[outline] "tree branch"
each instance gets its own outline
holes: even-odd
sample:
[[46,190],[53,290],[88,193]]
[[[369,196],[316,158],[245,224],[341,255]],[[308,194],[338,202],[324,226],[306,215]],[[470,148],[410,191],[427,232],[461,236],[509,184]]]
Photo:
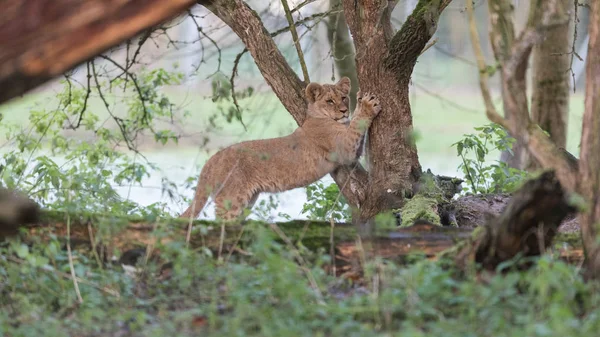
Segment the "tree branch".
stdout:
[[233,30],[240,38],[253,57],[261,73],[276,95],[298,124],[302,125],[305,118],[307,104],[303,95],[306,84],[297,75],[289,65],[264,26],[260,18],[254,10],[241,0],[221,1],[216,0],[204,5]]
[[[178,14],[194,4],[194,0],[129,0],[114,2],[95,0],[78,1],[54,0],[50,2],[42,1],[27,1],[9,0],[3,2],[3,8],[7,11],[0,20],[0,102],[16,97],[62,73],[78,64],[135,35],[145,29]],[[22,19],[13,20],[18,17]]]
[[295,47],[297,51],[299,60],[303,74],[305,84],[310,82],[310,80],[306,64],[296,28],[287,0],[281,0],[282,5],[284,9],[291,33]]
[[409,79],[417,59],[421,54],[427,43],[436,31],[439,17],[442,12],[452,0],[420,0],[410,16],[407,19],[399,31],[395,33],[389,44],[389,54],[386,60],[388,66],[397,70],[399,78]]
[[506,128],[508,128],[505,120],[497,111],[493,102],[489,88],[489,73],[488,68],[485,63],[485,60],[481,46],[474,16],[472,0],[466,0],[466,5],[469,24],[469,29],[471,37],[471,41],[476,59],[479,72],[479,84],[486,109],[486,115],[489,120]]

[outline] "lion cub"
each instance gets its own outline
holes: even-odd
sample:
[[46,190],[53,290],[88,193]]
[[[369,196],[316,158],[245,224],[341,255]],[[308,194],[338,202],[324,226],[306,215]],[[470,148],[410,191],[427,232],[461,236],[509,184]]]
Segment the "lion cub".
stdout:
[[192,205],[179,216],[183,218],[197,217],[211,195],[215,201],[217,218],[227,221],[242,217],[245,208],[251,208],[261,192],[275,193],[305,186],[316,181],[335,170],[338,166],[355,162],[360,155],[360,150],[365,132],[381,109],[378,99],[372,95],[359,93],[359,102],[351,121],[349,121],[349,104],[350,80],[346,76],[334,85],[310,83],[305,90],[308,107],[306,118],[303,124],[288,136],[271,139],[248,141],[232,145],[219,151],[208,160],[202,169]]

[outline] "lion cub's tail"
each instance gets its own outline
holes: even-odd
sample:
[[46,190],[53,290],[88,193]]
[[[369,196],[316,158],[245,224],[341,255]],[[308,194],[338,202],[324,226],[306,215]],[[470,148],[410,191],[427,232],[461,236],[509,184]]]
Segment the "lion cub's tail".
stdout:
[[206,187],[206,183],[203,178],[203,176],[201,173],[194,198],[191,204],[179,217],[188,219],[192,216],[192,219],[196,219],[206,204],[210,194]]

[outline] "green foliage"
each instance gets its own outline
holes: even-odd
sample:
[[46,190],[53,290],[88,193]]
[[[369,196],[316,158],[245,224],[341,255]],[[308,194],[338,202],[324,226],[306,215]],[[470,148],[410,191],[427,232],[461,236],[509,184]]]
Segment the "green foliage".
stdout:
[[508,167],[505,163],[498,161],[494,164],[488,165],[485,164],[486,157],[492,150],[503,151],[509,151],[512,155],[512,145],[515,141],[501,126],[492,123],[484,126],[474,128],[480,133],[464,135],[463,139],[453,144],[457,150],[457,155],[461,158],[462,162],[459,167],[463,172],[467,183],[465,187],[463,188],[465,192],[476,193],[496,193],[503,192],[510,193],[516,190],[528,176],[526,171],[516,169]]
[[[183,75],[159,69],[140,72],[127,81],[123,78],[103,82],[98,75],[91,77],[89,88],[75,86],[70,80],[63,81],[65,89],[57,94],[58,107],[52,110],[35,109],[30,112],[28,126],[4,125],[12,150],[3,153],[0,159],[0,185],[23,190],[45,208],[59,210],[109,212],[114,214],[167,215],[164,205],[156,204],[146,208],[119,196],[115,186],[142,186],[142,181],[152,173],[160,174],[156,166],[145,160],[135,147],[135,139],[150,133],[156,142],[164,144],[170,141],[177,142],[178,138],[171,130],[158,128],[160,121],[165,118],[174,119],[176,108],[162,92],[162,87],[179,83]],[[69,129],[88,131],[92,140],[85,142],[67,136],[64,131]],[[163,191],[174,197],[178,195],[176,185],[163,178]],[[94,110],[89,103],[91,99],[101,99],[107,112]],[[124,147],[132,152],[122,151]],[[124,92],[124,96],[115,94]]]
[[302,214],[307,214],[309,219],[318,220],[324,220],[328,221],[331,217],[336,221],[348,220],[351,216],[351,211],[347,202],[341,193],[337,184],[333,183],[326,185],[320,181],[314,183],[307,186],[306,189],[307,200],[302,209]]
[[305,261],[300,265],[289,247],[275,240],[274,232],[263,226],[252,224],[246,230],[254,236],[251,245],[244,248],[246,253],[221,264],[204,250],[188,250],[182,242],[172,242],[157,247],[172,264],[165,273],[156,262],[140,263],[135,274],[126,273],[118,265],[100,265],[83,252],[74,252],[73,260],[83,303],[78,302],[70,272],[67,256],[57,239],[30,247],[14,241],[0,250],[0,286],[0,334],[11,336],[63,336],[67,335],[110,336],[124,334],[131,336],[390,336],[578,336],[594,335],[600,327],[600,284],[583,281],[577,268],[548,255],[532,260],[533,266],[529,271],[518,271],[514,262],[508,262],[502,267],[507,273],[495,275],[485,282],[477,281],[475,274],[462,276],[444,262],[415,259],[404,265],[376,260],[367,263],[365,270],[368,285],[363,287],[327,274],[322,267],[330,258],[322,253],[301,252]]

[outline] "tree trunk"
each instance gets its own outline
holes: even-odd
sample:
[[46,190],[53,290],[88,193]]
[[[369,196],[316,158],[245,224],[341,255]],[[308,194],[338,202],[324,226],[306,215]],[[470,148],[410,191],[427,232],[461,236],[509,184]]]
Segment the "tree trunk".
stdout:
[[[356,104],[356,95],[358,91],[359,85],[356,68],[354,46],[351,38],[343,11],[330,16],[328,24],[328,37],[331,48],[332,55],[339,77],[347,76],[351,81],[350,104],[350,111],[354,111]],[[341,8],[341,0],[330,0],[330,9]]]
[[416,60],[435,31],[440,13],[450,1],[428,0],[421,0],[398,33],[393,34],[390,17],[395,2],[363,1],[358,4],[351,0],[344,0],[343,4],[347,22],[353,37],[356,53],[356,63],[362,92],[371,92],[377,94],[382,103],[382,110],[369,129],[367,146],[369,165],[370,184],[366,200],[360,209],[361,221],[371,218],[382,210],[400,207],[404,197],[413,193],[413,187],[420,177],[421,171],[416,149],[412,137],[413,126],[409,98],[409,83]]
[[588,275],[594,278],[600,278],[600,245],[598,241],[598,235],[600,231],[600,123],[600,1],[590,1],[589,39],[588,52],[586,62],[586,76],[585,109],[583,120],[579,169],[580,176],[579,185],[579,192],[585,199],[587,203],[580,216],[580,222],[586,257],[586,264]]
[[[567,17],[571,19],[549,29],[545,32],[543,41],[534,47],[533,54],[533,81],[531,111],[533,122],[538,124],[541,128],[550,134],[550,138],[559,148],[566,148],[568,121],[570,85],[570,69],[571,51],[573,36],[573,0],[559,0],[558,5],[562,8],[558,11],[562,17]],[[530,10],[531,19],[538,23],[549,2],[543,0],[532,0]],[[533,157],[528,156],[523,167],[533,171],[540,167]]]
[[[490,22],[490,40],[495,58],[501,67],[505,64],[511,55],[511,49],[514,43],[515,37],[515,32],[513,18],[514,7],[511,0],[489,0],[488,3],[490,15],[489,14]],[[518,168],[522,168],[526,157],[526,150],[521,142],[517,140],[513,145],[512,154],[508,151],[502,151],[500,160],[506,163],[509,167]],[[506,89],[502,86],[502,95],[504,111],[504,116],[509,122],[514,120],[513,111],[508,108],[507,95]],[[526,85],[525,78],[523,75],[523,80],[517,83],[521,90],[526,91]],[[505,83],[504,74],[501,70],[500,74],[501,78],[501,83]],[[528,106],[525,104],[525,110]]]

